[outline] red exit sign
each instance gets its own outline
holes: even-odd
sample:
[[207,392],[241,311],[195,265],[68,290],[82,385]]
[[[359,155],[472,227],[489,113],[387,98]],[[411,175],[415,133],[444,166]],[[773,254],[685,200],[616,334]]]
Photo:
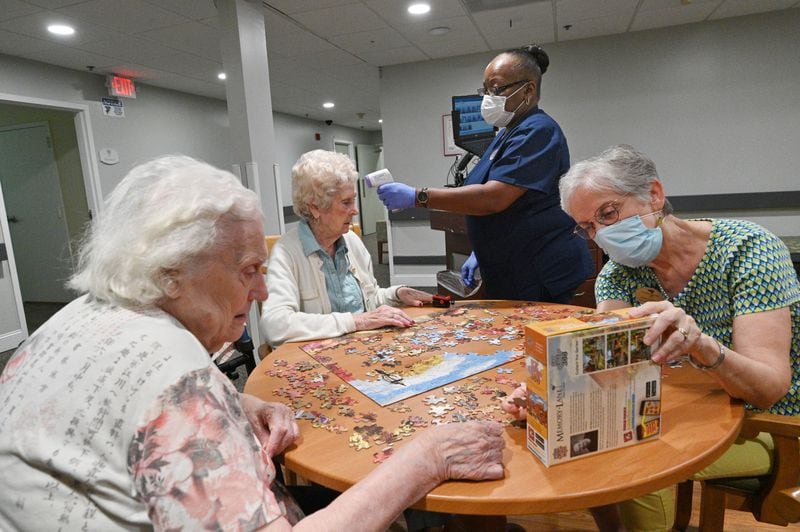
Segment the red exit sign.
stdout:
[[107,81],[110,95],[119,97],[136,98],[136,89],[133,80],[115,75],[109,75]]

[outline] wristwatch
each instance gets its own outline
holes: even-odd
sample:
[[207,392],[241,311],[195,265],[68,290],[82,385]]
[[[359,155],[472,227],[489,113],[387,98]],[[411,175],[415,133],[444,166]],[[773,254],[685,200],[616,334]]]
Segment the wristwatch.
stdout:
[[427,208],[427,203],[429,200],[428,187],[423,187],[417,192],[416,199],[420,206]]

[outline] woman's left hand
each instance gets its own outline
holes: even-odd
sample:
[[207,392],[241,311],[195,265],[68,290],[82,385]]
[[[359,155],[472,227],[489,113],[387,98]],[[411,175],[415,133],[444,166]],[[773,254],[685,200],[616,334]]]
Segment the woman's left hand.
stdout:
[[295,441],[299,435],[299,428],[295,420],[293,411],[284,404],[272,402],[266,402],[254,396],[241,393],[240,402],[254,432],[269,456],[273,457],[279,454]]
[[502,455],[505,444],[502,425],[496,422],[480,421],[471,421],[464,423],[447,423],[429,428],[419,433],[412,442],[416,446],[422,445],[422,451],[417,453],[415,459],[428,462],[424,469],[436,475],[437,483],[450,479],[484,480],[502,478],[504,474],[503,470]]
[[397,289],[396,294],[397,298],[406,306],[411,306],[418,307],[422,306],[426,303],[430,303],[432,300],[432,295],[426,292],[403,286]]
[[667,301],[660,301],[656,302],[649,302],[633,309],[628,314],[633,318],[644,317],[652,314],[657,318],[644,336],[644,343],[651,346],[660,338],[662,343],[652,353],[651,359],[654,363],[664,364],[700,350],[700,342],[702,334],[694,318],[686,314],[684,310]]
[[519,405],[520,400],[525,401],[527,393],[526,385],[524,382],[521,384],[502,400],[500,406],[506,413],[511,414],[516,420],[526,420],[527,410],[524,406]]

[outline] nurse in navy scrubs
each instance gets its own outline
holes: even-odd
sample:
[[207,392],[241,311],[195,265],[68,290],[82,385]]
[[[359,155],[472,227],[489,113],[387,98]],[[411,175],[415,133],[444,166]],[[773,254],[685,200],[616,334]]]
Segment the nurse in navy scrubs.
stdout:
[[383,184],[378,190],[379,197],[389,209],[402,209],[416,206],[465,214],[469,238],[474,250],[462,269],[462,279],[472,285],[475,270],[479,265],[488,298],[559,302],[566,303],[572,299],[575,290],[593,271],[586,243],[572,233],[575,223],[560,207],[558,181],[570,166],[567,140],[559,125],[539,107],[541,79],[549,64],[547,53],[536,44],[500,53],[484,70],[481,113],[486,121],[500,128],[497,136],[468,176],[464,186],[456,188],[415,188],[402,183]]

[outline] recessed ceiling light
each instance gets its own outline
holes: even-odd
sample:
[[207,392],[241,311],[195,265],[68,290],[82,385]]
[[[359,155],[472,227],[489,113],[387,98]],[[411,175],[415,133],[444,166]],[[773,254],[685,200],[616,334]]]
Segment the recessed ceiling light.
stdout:
[[425,3],[416,3],[412,4],[408,7],[408,11],[410,14],[419,15],[424,14],[429,12],[431,8],[429,4]]
[[222,72],[219,72],[217,76],[219,80],[224,80],[227,78],[226,73]]
[[333,108],[336,105],[332,102],[325,102],[324,104],[323,102],[323,107],[327,109]]
[[381,124],[384,122],[382,121],[384,120],[380,119],[379,118],[378,123],[382,123]]
[[428,33],[435,36],[439,36],[444,35],[450,32],[450,27],[441,26],[437,27],[431,28]]
[[72,35],[76,32],[73,27],[61,24],[52,24],[47,27],[48,31],[54,34],[64,36]]

